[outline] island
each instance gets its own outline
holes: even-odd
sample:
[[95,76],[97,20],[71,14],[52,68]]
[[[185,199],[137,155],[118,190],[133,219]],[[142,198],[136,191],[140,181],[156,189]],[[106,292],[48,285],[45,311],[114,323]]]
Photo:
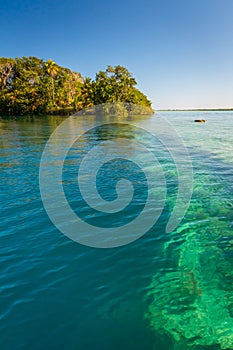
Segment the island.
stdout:
[[140,90],[136,88],[137,82],[130,72],[124,67],[119,65],[115,66],[108,66],[105,71],[99,71],[96,75],[94,80],[88,77],[84,78],[81,74],[59,65],[51,59],[45,60],[35,57],[31,57],[14,58],[0,58],[0,116],[41,115],[49,114],[58,115],[69,115],[86,108],[101,104],[118,102],[129,103],[143,106],[148,108],[148,112],[153,113],[150,100]]

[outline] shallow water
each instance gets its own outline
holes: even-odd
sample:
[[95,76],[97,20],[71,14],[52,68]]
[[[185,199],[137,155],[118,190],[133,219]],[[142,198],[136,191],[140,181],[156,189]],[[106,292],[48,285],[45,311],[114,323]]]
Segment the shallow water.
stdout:
[[[171,349],[182,350],[190,347],[196,349],[233,349],[231,342],[227,345],[223,342],[232,337],[229,331],[233,314],[233,197],[233,112],[169,112],[155,114],[152,118],[138,118],[133,121],[140,127],[148,128],[162,122],[164,116],[174,126],[183,139],[192,159],[194,176],[194,189],[190,206],[183,220],[173,233],[166,233],[165,228],[177,194],[177,172],[173,161],[166,150],[146,135],[145,140],[156,153],[165,173],[168,189],[165,208],[156,224],[141,238],[125,246],[109,249],[98,249],[85,246],[72,241],[55,228],[44,209],[39,190],[39,168],[42,151],[53,130],[62,122],[63,118],[53,117],[0,121],[1,191],[0,195],[1,217],[1,255],[0,348],[5,350],[24,349],[113,349],[134,350]],[[103,214],[94,215],[90,208],[84,207],[75,184],[77,165],[89,147],[111,136],[111,129],[100,133],[93,132],[73,147],[64,166],[64,188],[71,206],[82,218],[100,226],[123,225],[134,218],[143,208],[143,203],[146,199],[143,174],[134,169],[130,175],[135,184],[143,185],[136,194],[135,201],[123,215],[113,217]],[[114,187],[118,178],[108,167],[100,173],[99,184],[101,193],[107,200],[109,193],[114,196]],[[125,176],[130,173],[131,167],[122,161],[116,165],[115,174],[119,174],[119,167]],[[80,121],[80,127],[93,127],[93,118],[86,117],[85,123]],[[199,118],[207,120],[206,124],[192,123]],[[204,327],[195,321],[198,312]],[[201,340],[194,345],[195,331]],[[154,164],[147,164],[153,173]],[[122,128],[116,126],[118,133],[122,134]],[[223,338],[218,335],[222,326]],[[145,138],[139,133],[139,139]]]

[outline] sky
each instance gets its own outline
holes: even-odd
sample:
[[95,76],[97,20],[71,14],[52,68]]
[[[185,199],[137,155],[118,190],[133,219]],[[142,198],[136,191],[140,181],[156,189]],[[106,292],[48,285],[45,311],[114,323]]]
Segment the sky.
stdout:
[[126,67],[133,75],[138,83],[138,88],[147,95],[152,102],[155,109],[223,108],[233,107],[233,0],[111,0],[0,0],[0,21],[1,25],[0,56],[7,57],[35,56],[45,59],[52,59],[59,64],[79,72],[85,77],[95,78],[96,71],[103,70],[109,65],[121,65]]

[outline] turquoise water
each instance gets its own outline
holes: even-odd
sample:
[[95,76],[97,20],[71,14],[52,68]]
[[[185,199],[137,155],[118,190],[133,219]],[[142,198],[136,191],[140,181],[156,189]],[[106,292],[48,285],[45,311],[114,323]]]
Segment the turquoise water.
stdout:
[[[150,140],[150,148],[155,150],[166,175],[168,193],[165,208],[159,220],[146,235],[132,243],[118,248],[106,249],[97,249],[84,246],[70,240],[54,227],[44,209],[39,190],[39,167],[42,151],[53,130],[62,122],[63,118],[51,117],[11,120],[0,121],[1,143],[0,147],[1,185],[0,201],[1,211],[1,249],[0,348],[5,350],[24,349],[119,349],[128,350],[177,349],[233,349],[232,333],[233,325],[233,160],[233,112],[170,112],[155,115],[151,118],[134,119],[138,126],[143,127],[162,122],[162,116],[167,118],[182,137],[192,159],[194,176],[194,190],[189,209],[180,225],[171,233],[165,233],[165,227],[177,194],[178,182],[174,163],[162,146]],[[90,133],[88,140],[81,140],[75,148],[75,152],[69,154],[64,169],[64,187],[72,208],[86,220],[97,220],[99,225],[109,226],[112,219],[103,214],[93,218],[90,208],[84,208],[76,189],[75,176],[79,160],[91,145],[110,137],[112,131],[108,129],[101,133]],[[135,201],[124,216],[114,216],[114,225],[124,225],[127,217],[128,222],[141,210],[146,199],[143,174],[134,169],[131,175],[135,184],[143,184],[142,189],[137,190]],[[118,177],[106,168],[100,174],[100,193],[108,199],[108,188],[114,195],[114,184]],[[125,176],[130,172],[129,163],[122,161],[120,168]],[[85,126],[92,127],[93,120],[86,116]],[[206,120],[206,124],[192,123],[199,117]],[[114,172],[119,174],[119,163]],[[119,128],[118,133],[126,133]]]

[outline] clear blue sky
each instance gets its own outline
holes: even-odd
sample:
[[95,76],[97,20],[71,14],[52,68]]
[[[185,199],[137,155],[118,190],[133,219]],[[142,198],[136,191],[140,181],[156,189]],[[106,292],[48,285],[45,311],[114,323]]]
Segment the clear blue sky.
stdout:
[[45,59],[52,58],[59,64],[80,72],[84,76],[94,77],[97,71],[105,69],[108,64],[115,65],[119,64],[128,68],[133,74],[138,82],[138,87],[152,100],[154,108],[188,108],[233,107],[233,0],[120,0],[116,1],[98,0],[2,0],[0,7],[1,32],[0,55],[5,57],[36,56]]

